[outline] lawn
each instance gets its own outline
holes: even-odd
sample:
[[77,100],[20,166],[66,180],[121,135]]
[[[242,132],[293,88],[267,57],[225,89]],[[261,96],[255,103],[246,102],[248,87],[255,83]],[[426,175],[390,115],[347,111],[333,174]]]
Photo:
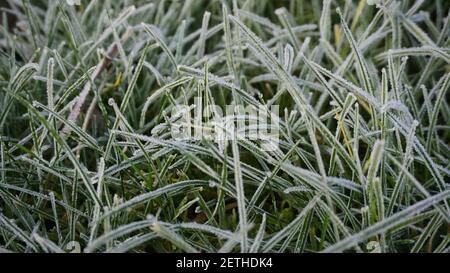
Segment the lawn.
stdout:
[[56,0],[7,0],[0,5],[0,252],[149,252],[153,253],[210,252],[294,253],[319,252],[450,252],[450,109],[448,92],[450,83],[450,2],[443,0],[365,0],[281,1],[259,0],[122,0],[118,1]]

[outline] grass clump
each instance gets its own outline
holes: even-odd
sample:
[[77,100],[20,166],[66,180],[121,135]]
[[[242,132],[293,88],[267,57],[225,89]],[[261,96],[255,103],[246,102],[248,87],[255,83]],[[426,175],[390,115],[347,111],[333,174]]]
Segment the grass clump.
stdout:
[[[81,5],[69,5],[67,1],[10,1],[1,7],[0,48],[0,252],[67,252],[74,249],[86,252],[448,252],[450,247],[449,128],[450,110],[447,92],[450,84],[450,7],[448,1],[271,1],[265,0],[199,1],[81,1]],[[171,132],[180,117],[172,110],[184,106],[191,112],[206,110],[207,116],[189,118],[191,131],[209,132],[227,124],[224,119],[243,124],[244,131],[254,131],[251,114],[238,110],[231,116],[215,119],[230,106],[261,108],[276,123],[279,134],[276,148],[271,141],[236,137],[229,141],[221,141],[204,134],[201,138],[176,139]],[[273,105],[278,107],[278,113],[271,112]]]

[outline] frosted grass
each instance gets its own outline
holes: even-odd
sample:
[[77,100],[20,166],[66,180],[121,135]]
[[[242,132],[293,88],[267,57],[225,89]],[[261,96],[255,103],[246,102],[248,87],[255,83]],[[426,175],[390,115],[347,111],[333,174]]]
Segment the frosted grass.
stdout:
[[[0,243],[0,252],[66,252],[79,245],[82,252],[401,252],[449,252],[450,239],[445,228],[450,223],[449,163],[449,107],[447,99],[450,80],[449,16],[447,3],[419,1],[348,1],[344,4],[331,0],[315,4],[303,0],[301,9],[292,4],[273,7],[270,1],[210,1],[199,6],[196,1],[149,3],[142,0],[82,2],[81,6],[69,6],[63,1],[46,1],[39,8],[29,1],[8,1],[15,13],[28,28],[2,26],[0,37]],[[264,150],[264,142],[271,139],[234,138],[230,141],[219,141],[204,133],[203,138],[174,139],[172,129],[183,113],[174,114],[173,110],[181,106],[192,112],[205,110],[208,116],[188,120],[192,130],[235,132],[226,125],[237,123],[244,124],[238,133],[274,129],[279,130],[279,139],[273,150]],[[270,118],[258,125],[258,116],[240,111],[246,107],[265,110]],[[240,110],[221,117],[227,106],[239,106]],[[269,114],[270,106],[279,106],[279,114]],[[194,105],[196,97],[201,99],[201,105]]]

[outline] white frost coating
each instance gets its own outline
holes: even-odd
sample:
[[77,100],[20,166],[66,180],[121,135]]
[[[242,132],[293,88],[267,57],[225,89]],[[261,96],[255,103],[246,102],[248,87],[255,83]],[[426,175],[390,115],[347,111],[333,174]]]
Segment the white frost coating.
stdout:
[[381,0],[367,0],[367,4],[370,5],[377,5],[381,3]]

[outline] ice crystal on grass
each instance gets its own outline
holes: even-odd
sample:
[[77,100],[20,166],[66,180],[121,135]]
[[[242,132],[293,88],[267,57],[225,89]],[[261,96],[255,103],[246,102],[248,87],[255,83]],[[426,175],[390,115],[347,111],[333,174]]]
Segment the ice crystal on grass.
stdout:
[[281,1],[260,0],[204,1],[78,1],[9,1],[2,14],[20,19],[12,25],[3,19],[0,34],[0,252],[63,252],[75,249],[86,252],[448,252],[450,244],[447,227],[450,222],[449,162],[450,16],[448,1]]

